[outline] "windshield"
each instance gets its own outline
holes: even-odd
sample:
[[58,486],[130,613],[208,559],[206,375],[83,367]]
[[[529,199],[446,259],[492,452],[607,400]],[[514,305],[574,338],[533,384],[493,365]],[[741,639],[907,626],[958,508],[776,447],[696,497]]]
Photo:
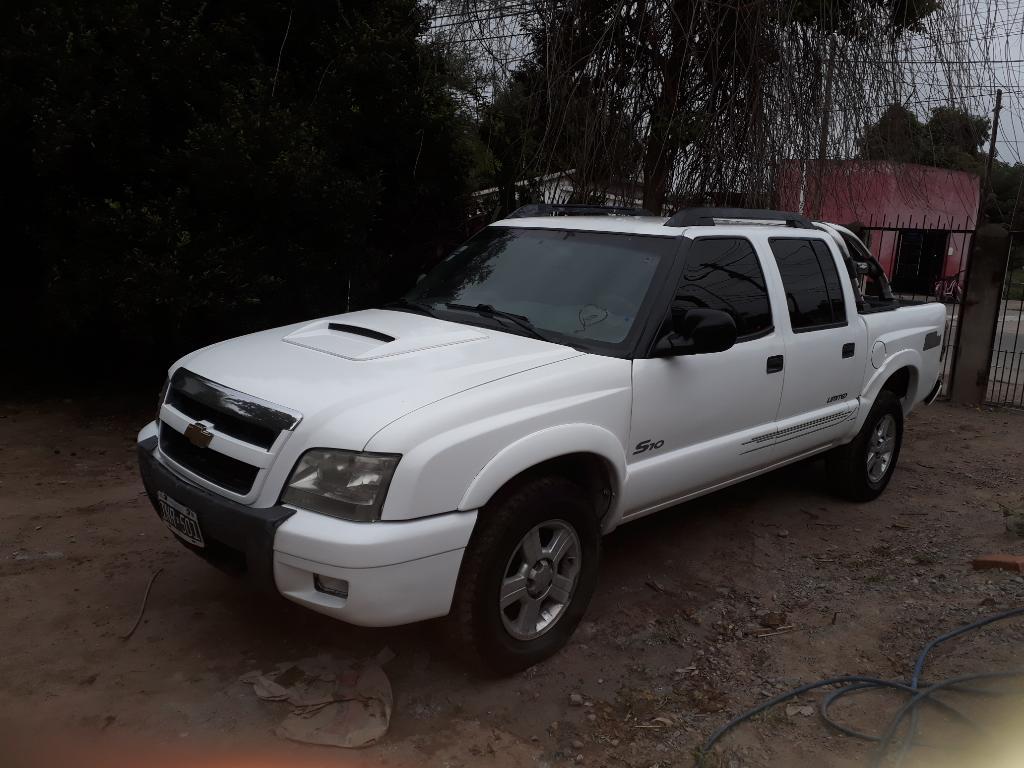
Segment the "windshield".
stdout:
[[677,245],[675,238],[566,230],[489,227],[454,252],[430,272],[406,297],[452,318],[462,311],[448,308],[449,303],[471,308],[483,305],[497,312],[517,314],[539,329],[574,339],[611,343],[622,343],[631,331],[660,263],[667,262]]

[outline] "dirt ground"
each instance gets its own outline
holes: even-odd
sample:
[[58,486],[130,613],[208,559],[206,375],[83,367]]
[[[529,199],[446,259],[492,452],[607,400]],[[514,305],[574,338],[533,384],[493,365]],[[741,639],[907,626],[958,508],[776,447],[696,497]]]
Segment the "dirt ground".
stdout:
[[[690,766],[696,748],[715,727],[760,701],[797,684],[843,673],[905,679],[919,649],[929,638],[988,613],[1024,605],[1024,577],[1005,572],[973,572],[971,558],[990,551],[1024,554],[1024,540],[1006,532],[1002,508],[1021,505],[1024,494],[1024,414],[938,405],[913,414],[895,479],[881,499],[863,506],[836,501],[826,493],[821,463],[802,464],[629,525],[607,537],[600,586],[574,642],[551,660],[511,679],[483,680],[471,676],[449,655],[431,624],[386,630],[352,628],[280,600],[268,600],[181,548],[150,508],[135,470],[134,433],[149,414],[120,405],[64,402],[0,405],[0,733],[75,739],[94,745],[136,744],[203,754],[286,756],[280,764],[521,765]],[[273,734],[288,707],[259,700],[240,675],[325,652],[341,659],[370,657],[386,646],[397,655],[386,667],[396,696],[391,729],[381,744],[355,752],[283,742]],[[806,709],[780,707],[726,738],[721,766],[853,766],[866,764],[870,746],[830,731]],[[1020,663],[1024,620],[999,625],[938,650],[925,675],[933,679]],[[899,700],[872,695],[840,707],[850,724],[876,729]],[[129,640],[120,639],[135,620],[147,582],[156,568],[164,569],[153,588],[142,624]],[[950,733],[949,725],[927,719],[924,731]],[[795,629],[759,637],[780,622]]]

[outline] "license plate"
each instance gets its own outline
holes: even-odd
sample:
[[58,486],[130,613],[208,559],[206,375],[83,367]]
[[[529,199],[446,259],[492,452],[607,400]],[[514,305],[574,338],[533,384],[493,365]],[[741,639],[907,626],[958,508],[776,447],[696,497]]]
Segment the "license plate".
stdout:
[[162,518],[171,531],[184,540],[198,547],[204,547],[205,545],[196,514],[189,508],[175,501],[161,491],[157,493]]

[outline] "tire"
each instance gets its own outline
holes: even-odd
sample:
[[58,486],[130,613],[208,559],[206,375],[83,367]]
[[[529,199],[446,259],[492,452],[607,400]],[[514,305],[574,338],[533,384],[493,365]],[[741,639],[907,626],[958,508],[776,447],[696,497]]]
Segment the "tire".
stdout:
[[458,653],[480,672],[502,676],[525,669],[556,653],[568,641],[585,612],[595,589],[601,546],[600,523],[582,488],[560,477],[536,477],[497,498],[482,509],[463,559],[449,618],[449,634]]
[[[871,500],[879,496],[889,483],[896,466],[902,444],[903,430],[903,412],[899,399],[890,391],[884,390],[879,393],[861,429],[853,441],[830,452],[827,458],[827,469],[830,482],[835,492],[848,499],[862,502]],[[889,445],[888,457],[878,447]]]

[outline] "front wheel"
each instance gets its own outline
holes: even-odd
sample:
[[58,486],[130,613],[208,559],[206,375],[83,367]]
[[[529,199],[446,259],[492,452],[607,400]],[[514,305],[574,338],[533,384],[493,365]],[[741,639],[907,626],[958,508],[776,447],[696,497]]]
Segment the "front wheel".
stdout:
[[465,553],[449,619],[451,633],[458,646],[480,670],[506,675],[524,669],[554,654],[567,642],[588,606],[596,584],[601,538],[599,522],[582,489],[563,478],[541,477],[529,481],[481,510],[478,522]]
[[835,491],[845,497],[855,501],[869,501],[879,496],[888,484],[894,471],[901,448],[903,432],[903,411],[899,400],[891,391],[883,390],[877,397],[860,431],[852,442],[831,451],[827,457],[827,468],[830,481]]

